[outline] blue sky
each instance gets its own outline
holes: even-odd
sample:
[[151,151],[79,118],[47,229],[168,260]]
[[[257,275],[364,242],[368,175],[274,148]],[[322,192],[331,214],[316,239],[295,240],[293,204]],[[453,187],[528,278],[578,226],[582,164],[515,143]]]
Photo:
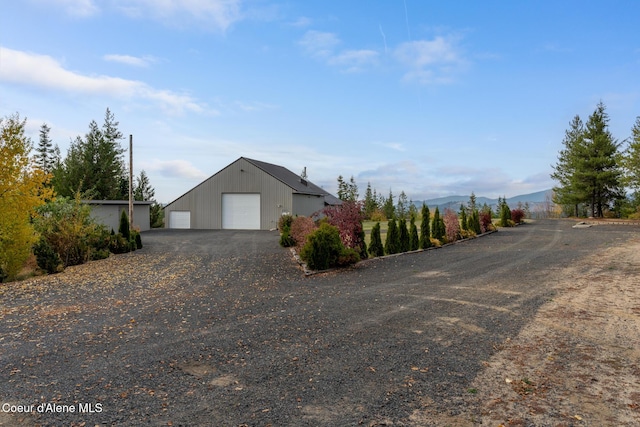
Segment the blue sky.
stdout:
[[0,17],[0,117],[17,112],[28,119],[29,132],[35,142],[42,122],[52,127],[51,136],[65,154],[71,139],[85,134],[92,119],[101,124],[107,107],[114,113],[124,135],[134,134],[135,173],[146,169],[160,202],[171,201],[241,156],[278,164],[300,173],[305,166],[310,180],[334,193],[337,175],[354,176],[363,195],[367,182],[383,194],[404,192],[414,200],[474,192],[480,196],[510,196],[543,190],[554,186],[549,177],[568,124],[577,113],[585,120],[602,100],[611,118],[610,131],[621,141],[628,137],[640,109],[640,1],[449,1],[397,0],[390,1],[146,0],[25,0],[4,3]]

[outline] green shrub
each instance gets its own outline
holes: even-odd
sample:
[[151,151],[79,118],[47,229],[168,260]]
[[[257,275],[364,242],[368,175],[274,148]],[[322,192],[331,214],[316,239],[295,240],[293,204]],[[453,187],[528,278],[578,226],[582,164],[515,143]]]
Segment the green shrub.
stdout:
[[425,249],[431,246],[430,237],[430,214],[429,209],[427,205],[423,203],[421,214],[421,218],[422,220],[420,228],[419,248]]
[[506,203],[502,205],[500,212],[500,226],[503,227],[508,227],[512,226],[513,223],[511,219],[511,212],[507,204]]
[[142,249],[143,247],[143,246],[140,233],[138,232],[136,232],[135,237],[136,248],[138,249]]
[[293,216],[289,214],[284,214],[286,215],[281,215],[278,222],[278,229],[282,232],[284,232],[285,228],[289,229],[290,230],[293,220]]
[[119,233],[128,241],[131,237],[130,229],[129,224],[129,220],[127,214],[125,210],[122,210],[120,218],[119,227]]
[[406,220],[404,218],[400,218],[398,222],[398,233],[399,247],[398,245],[399,252],[407,252],[409,249],[409,234],[407,228]]
[[130,252],[131,248],[129,240],[125,239],[122,234],[118,233],[118,234],[111,235],[110,243],[109,248],[110,252],[116,254],[120,254]]
[[385,253],[389,255],[397,253],[400,251],[399,245],[400,245],[399,239],[399,235],[394,217],[388,221],[388,228],[385,243]]
[[338,228],[330,225],[326,223],[322,223],[319,228],[308,235],[306,243],[300,252],[300,256],[307,264],[310,269],[317,270],[324,270],[337,265],[338,259],[345,249],[341,241]]
[[409,250],[412,251],[419,249],[419,240],[417,228],[415,224],[415,216],[411,216],[409,228]]
[[63,267],[63,263],[58,254],[44,237],[41,237],[39,241],[34,246],[33,250],[39,268],[50,274],[62,271]]
[[381,229],[380,224],[378,221],[373,227],[371,231],[371,235],[370,244],[368,250],[369,254],[373,257],[378,257],[384,255],[384,248],[381,239]]
[[350,248],[345,247],[341,252],[338,257],[336,265],[339,267],[346,267],[355,264],[360,261],[361,258],[357,250]]

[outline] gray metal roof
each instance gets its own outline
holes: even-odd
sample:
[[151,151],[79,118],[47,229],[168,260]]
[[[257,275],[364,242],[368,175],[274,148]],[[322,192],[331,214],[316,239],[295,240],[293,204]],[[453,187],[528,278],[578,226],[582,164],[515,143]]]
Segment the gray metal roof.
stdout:
[[314,195],[330,195],[327,191],[309,181],[303,179],[298,175],[287,169],[281,166],[268,163],[243,157],[244,159],[285,184],[293,189],[295,193]]

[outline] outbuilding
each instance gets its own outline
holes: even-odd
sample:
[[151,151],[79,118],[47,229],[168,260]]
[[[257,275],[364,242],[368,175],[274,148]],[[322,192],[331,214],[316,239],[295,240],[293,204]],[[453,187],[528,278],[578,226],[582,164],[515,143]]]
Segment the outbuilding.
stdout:
[[[83,200],[83,203],[88,204],[91,208],[91,215],[97,223],[105,225],[109,229],[118,233],[121,213],[123,211],[129,215],[129,202],[126,200]],[[145,231],[150,230],[150,207],[153,202],[149,201],[133,201],[133,213],[134,227],[140,231]]]
[[283,214],[302,215],[308,216],[322,209],[326,206],[340,204],[340,200],[315,184],[281,166],[241,157],[164,207],[165,215],[165,228],[210,229],[238,229],[269,230],[277,227],[278,221]]

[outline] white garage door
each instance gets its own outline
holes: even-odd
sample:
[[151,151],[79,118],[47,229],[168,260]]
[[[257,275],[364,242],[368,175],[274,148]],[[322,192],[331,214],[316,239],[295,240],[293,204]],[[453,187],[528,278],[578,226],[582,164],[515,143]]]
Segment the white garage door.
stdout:
[[190,229],[190,211],[170,211],[169,228],[180,229]]
[[222,194],[222,229],[260,229],[260,194],[231,194]]

